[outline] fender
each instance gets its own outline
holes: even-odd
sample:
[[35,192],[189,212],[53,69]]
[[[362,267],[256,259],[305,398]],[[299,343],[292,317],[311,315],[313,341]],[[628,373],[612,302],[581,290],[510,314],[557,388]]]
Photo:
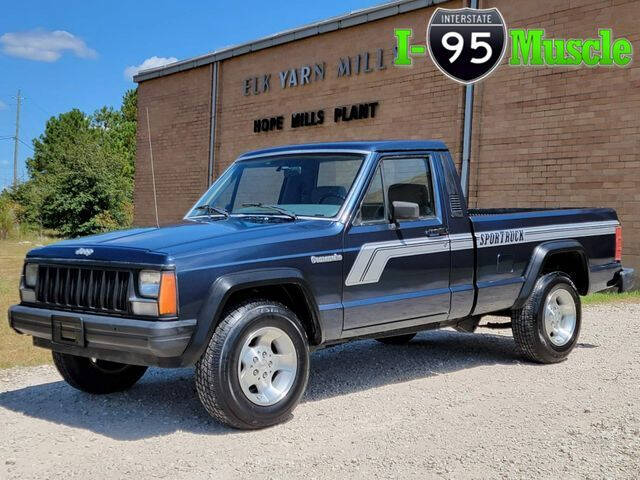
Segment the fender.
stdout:
[[522,307],[532,292],[546,259],[550,254],[561,253],[577,253],[580,257],[585,271],[587,275],[587,291],[590,281],[589,277],[590,273],[588,257],[582,245],[577,240],[560,240],[546,242],[539,245],[534,249],[531,259],[525,273],[525,281],[522,287],[519,295],[512,308],[518,309]]
[[211,285],[206,299],[198,315],[196,329],[188,346],[185,351],[181,362],[183,366],[195,364],[206,348],[212,336],[215,329],[220,321],[227,301],[234,292],[248,288],[273,285],[294,284],[301,288],[308,303],[312,318],[314,337],[310,339],[311,343],[317,344],[321,342],[322,334],[319,319],[319,310],[310,288],[301,271],[293,268],[273,268],[269,269],[259,269],[230,273],[217,278]]

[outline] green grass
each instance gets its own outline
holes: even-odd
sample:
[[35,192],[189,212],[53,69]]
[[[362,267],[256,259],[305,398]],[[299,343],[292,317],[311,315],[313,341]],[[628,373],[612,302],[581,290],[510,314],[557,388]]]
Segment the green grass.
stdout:
[[0,240],[0,368],[6,368],[16,366],[24,366],[37,365],[51,362],[51,353],[43,349],[37,348],[32,345],[31,337],[17,334],[9,327],[6,313],[10,305],[20,302],[18,288],[24,258],[27,251],[39,245],[50,243],[55,240],[47,237],[32,237],[24,240]]
[[614,303],[633,303],[640,302],[640,289],[628,292],[621,293],[613,292],[599,292],[588,295],[582,298],[582,304],[587,305]]

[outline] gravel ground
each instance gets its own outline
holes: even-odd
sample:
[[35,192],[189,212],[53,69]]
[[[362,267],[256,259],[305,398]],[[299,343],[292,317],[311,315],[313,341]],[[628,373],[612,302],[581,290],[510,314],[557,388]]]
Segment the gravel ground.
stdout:
[[461,334],[446,330],[420,334],[409,346],[386,346],[373,341],[362,341],[313,353],[309,391],[289,422],[263,431],[239,432],[224,428],[210,419],[200,405],[195,392],[192,369],[149,371],[140,383],[126,393],[99,397],[83,394],[66,385],[51,366],[0,371],[0,478],[174,478],[457,478],[639,478],[640,459],[640,303],[589,307],[585,311],[580,343],[566,362],[542,367],[521,361],[509,332],[481,330],[480,334]]

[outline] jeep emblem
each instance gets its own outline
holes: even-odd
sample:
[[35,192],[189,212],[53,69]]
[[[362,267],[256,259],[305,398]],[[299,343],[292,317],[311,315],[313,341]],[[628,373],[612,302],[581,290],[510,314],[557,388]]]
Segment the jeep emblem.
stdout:
[[89,256],[93,254],[94,252],[94,250],[90,248],[80,248],[76,250],[75,249],[75,254],[78,255]]

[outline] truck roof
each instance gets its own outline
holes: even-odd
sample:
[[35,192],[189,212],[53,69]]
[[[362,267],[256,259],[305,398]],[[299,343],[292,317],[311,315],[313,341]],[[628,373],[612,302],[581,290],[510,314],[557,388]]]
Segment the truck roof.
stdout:
[[295,151],[333,150],[340,151],[348,150],[369,151],[398,151],[405,150],[409,151],[422,150],[447,150],[446,144],[439,140],[384,140],[382,141],[361,141],[339,142],[328,142],[310,143],[294,145],[287,145],[256,150],[246,152],[238,157],[240,159],[263,155],[270,155]]

